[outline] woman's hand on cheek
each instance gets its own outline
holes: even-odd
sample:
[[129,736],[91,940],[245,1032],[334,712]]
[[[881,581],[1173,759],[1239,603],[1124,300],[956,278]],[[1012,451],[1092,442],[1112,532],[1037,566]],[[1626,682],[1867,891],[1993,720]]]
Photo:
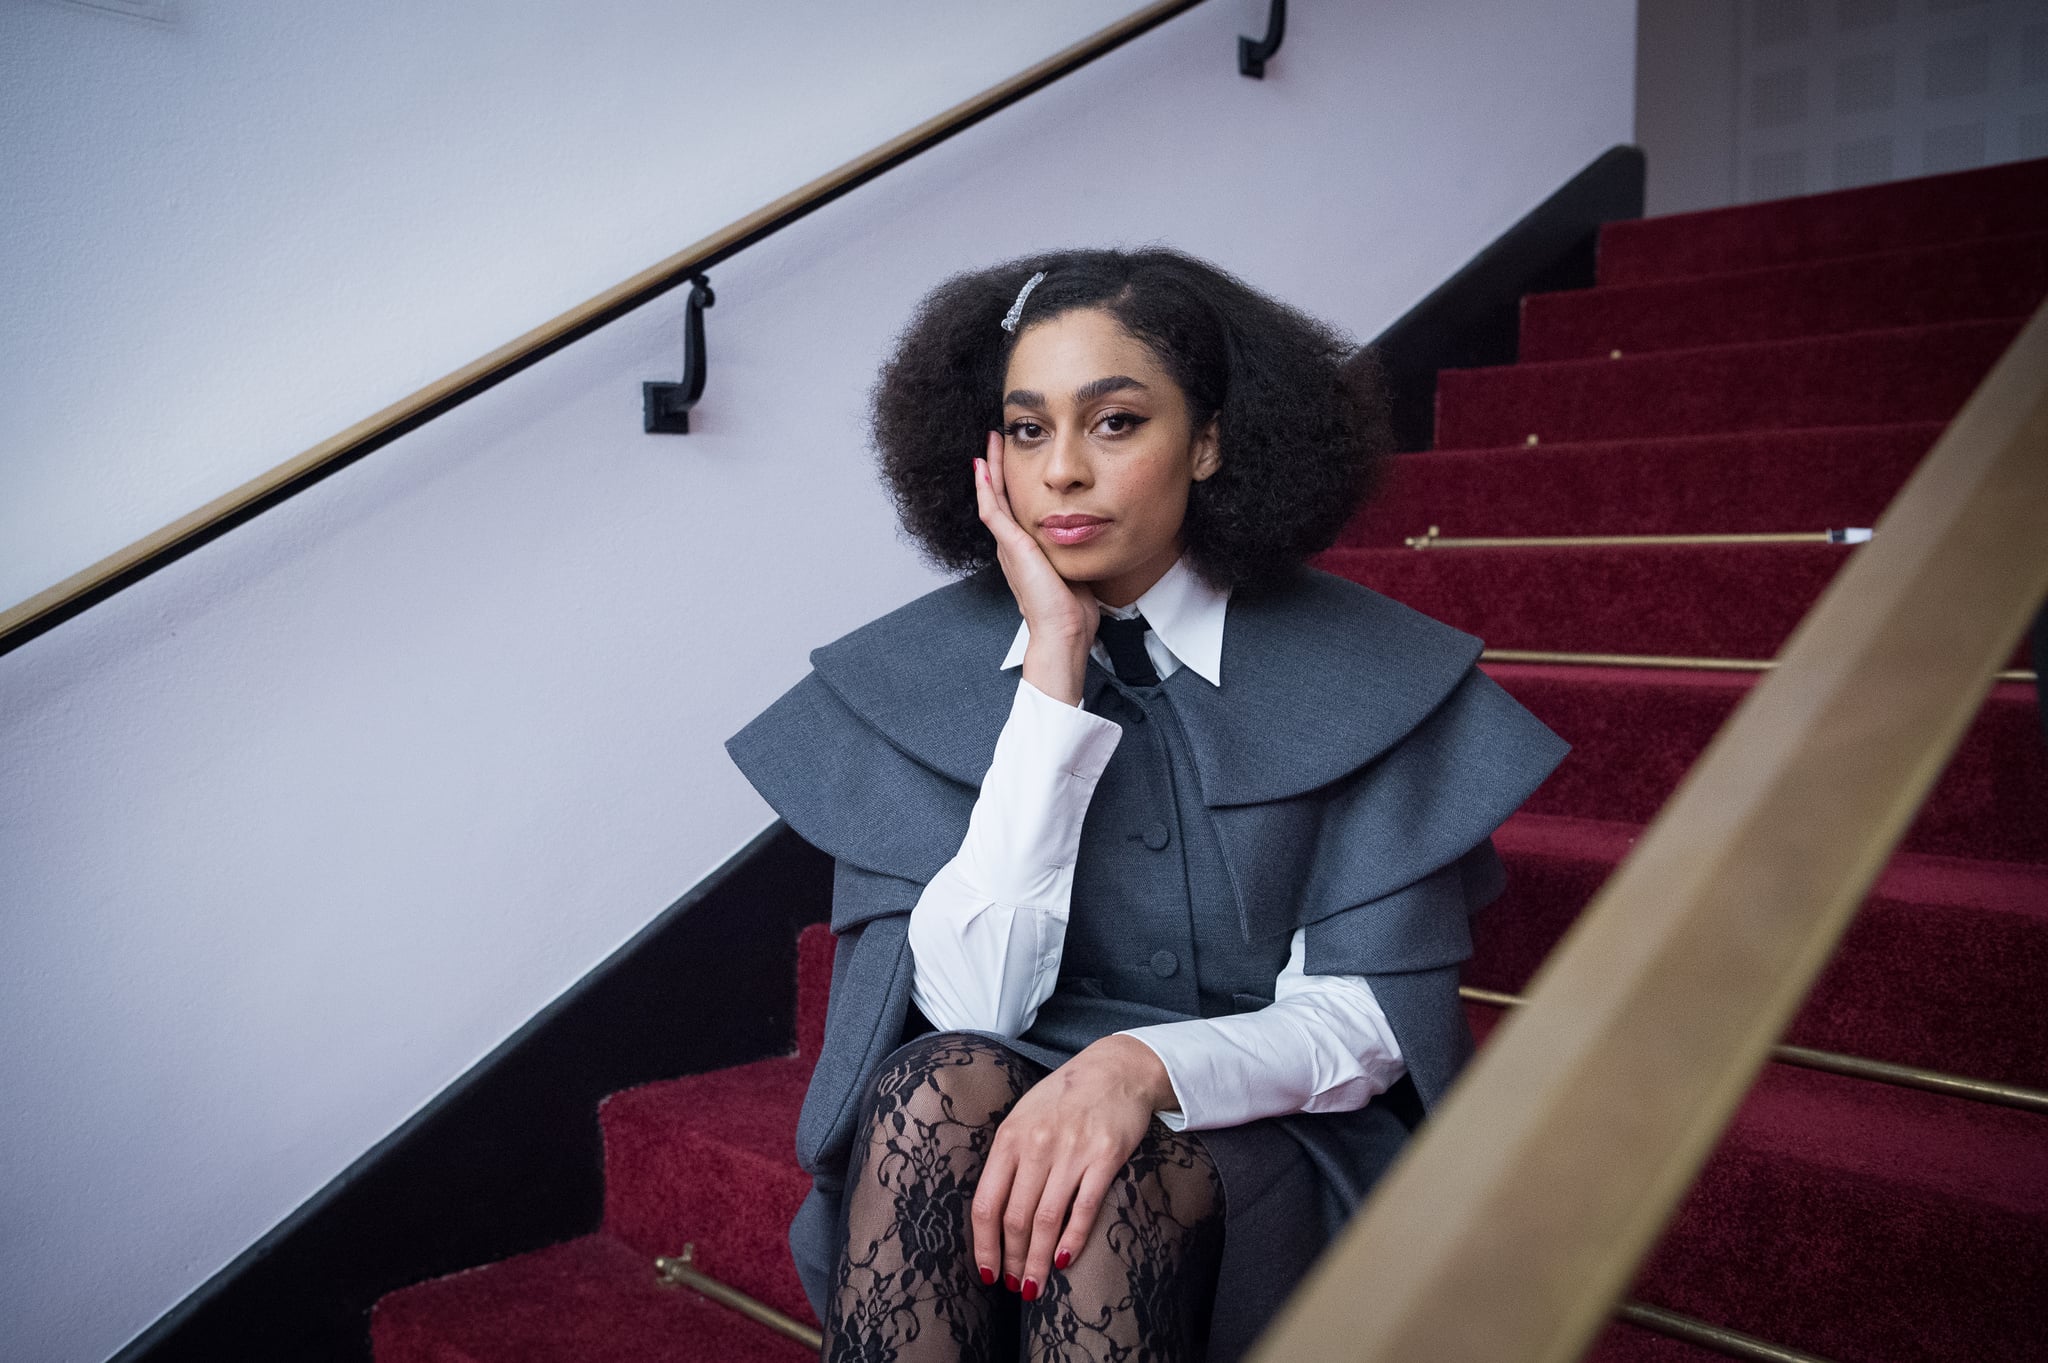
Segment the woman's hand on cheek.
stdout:
[[1132,1037],[1112,1034],[1091,1045],[1026,1092],[998,1127],[976,1190],[971,1215],[974,1251],[985,1280],[996,1276],[1031,1301],[1043,1289],[1050,1271],[1067,1267],[1087,1243],[1105,1195],[1146,1132],[1156,1112],[1176,1102],[1165,1068],[1151,1048]]
[[985,458],[974,461],[978,515],[995,539],[1001,568],[1028,626],[1030,638],[1023,669],[1024,678],[1050,697],[1074,705],[1079,705],[1088,652],[1096,631],[1100,605],[1088,587],[1062,579],[1032,535],[1012,515],[1004,479],[1002,433],[993,430],[988,437]]

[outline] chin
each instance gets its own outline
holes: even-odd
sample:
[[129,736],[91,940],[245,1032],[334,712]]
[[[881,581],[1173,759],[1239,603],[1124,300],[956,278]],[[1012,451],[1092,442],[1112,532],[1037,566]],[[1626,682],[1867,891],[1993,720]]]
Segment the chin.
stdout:
[[1048,560],[1061,576],[1071,582],[1092,583],[1115,577],[1120,573],[1128,570],[1128,566],[1119,562],[1116,554],[1103,552],[1095,546],[1053,546],[1044,546]]

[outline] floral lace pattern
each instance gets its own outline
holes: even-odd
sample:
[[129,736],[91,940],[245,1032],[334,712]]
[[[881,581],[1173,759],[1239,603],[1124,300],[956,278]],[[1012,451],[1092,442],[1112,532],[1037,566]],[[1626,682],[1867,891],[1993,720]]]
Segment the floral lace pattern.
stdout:
[[930,1033],[904,1046],[885,1064],[873,1088],[848,1178],[848,1233],[827,1313],[824,1357],[836,1363],[914,1363],[1018,1357],[1061,1363],[1183,1363],[1201,1356],[1222,1232],[1222,1191],[1215,1169],[1197,1136],[1171,1132],[1156,1121],[1107,1195],[1089,1240],[1068,1270],[1053,1272],[1036,1302],[1026,1304],[999,1286],[983,1286],[974,1263],[969,1215],[972,1195],[998,1125],[1045,1069],[986,1038],[964,1033]]

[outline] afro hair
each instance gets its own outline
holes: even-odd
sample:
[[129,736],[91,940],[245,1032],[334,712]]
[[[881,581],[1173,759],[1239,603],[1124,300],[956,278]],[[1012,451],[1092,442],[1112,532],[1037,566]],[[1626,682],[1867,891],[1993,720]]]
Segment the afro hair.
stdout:
[[[1001,396],[1010,353],[1027,328],[1077,308],[1102,308],[1155,354],[1186,395],[1192,430],[1218,421],[1220,468],[1193,487],[1183,533],[1190,564],[1217,586],[1236,587],[1277,579],[1329,544],[1377,484],[1390,443],[1385,382],[1377,359],[1334,329],[1252,288],[1223,270],[1178,251],[1156,247],[1136,250],[1072,250],[1037,255],[950,277],[924,298],[901,333],[871,392],[872,438],[906,533],[942,568],[971,572],[995,561],[995,541],[979,518],[968,461],[1002,423]],[[1043,270],[1013,332],[1001,324],[1027,278]]]

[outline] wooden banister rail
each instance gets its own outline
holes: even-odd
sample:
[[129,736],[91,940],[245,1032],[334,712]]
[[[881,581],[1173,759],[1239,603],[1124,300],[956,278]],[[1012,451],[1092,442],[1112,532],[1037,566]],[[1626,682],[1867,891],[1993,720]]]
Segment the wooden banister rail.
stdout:
[[0,656],[13,649],[548,356],[667,292],[868,181],[1193,7],[1203,0],[1157,0],[753,212],[481,357],[0,614]]
[[2048,590],[2048,305],[2043,305],[1892,502],[1873,539],[1845,567],[1531,985],[1527,1006],[1506,1020],[1253,1352],[1254,1360],[1372,1360],[1376,1363],[1557,1363],[1578,1358],[1603,1326],[1928,791]]

